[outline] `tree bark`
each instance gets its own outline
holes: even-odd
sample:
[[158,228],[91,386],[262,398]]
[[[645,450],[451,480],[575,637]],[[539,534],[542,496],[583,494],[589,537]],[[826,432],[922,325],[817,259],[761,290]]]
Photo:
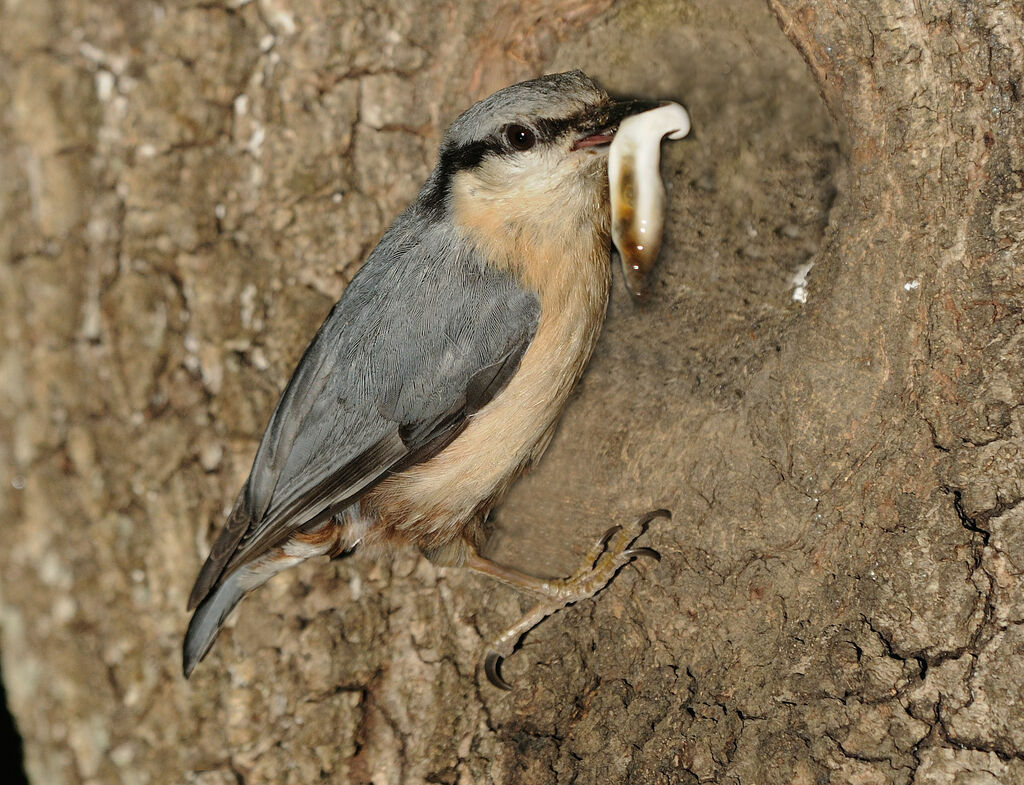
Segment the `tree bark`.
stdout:
[[[0,653],[10,705],[24,738],[32,783],[610,783],[867,783],[1024,782],[1024,513],[1024,266],[1024,14],[1019,3],[872,0],[707,4],[670,0],[477,0],[474,4],[296,0],[186,4],[40,0],[0,5],[0,469]],[[304,565],[254,593],[189,683],[179,676],[185,599],[200,562],[246,472],[276,397],[313,332],[375,241],[428,175],[442,128],[471,101],[520,78],[579,65],[617,93],[677,98],[692,109],[696,139],[666,146],[667,235],[650,304],[634,307],[617,279],[603,341],[546,457],[497,512],[489,554],[528,570],[564,574],[607,526],[661,505],[675,513],[644,536],[664,559],[626,568],[605,592],[542,623],[504,667],[514,692],[492,690],[477,668],[483,648],[529,601],[462,571],[435,568],[413,552]],[[791,277],[811,263],[805,305],[793,301]]]

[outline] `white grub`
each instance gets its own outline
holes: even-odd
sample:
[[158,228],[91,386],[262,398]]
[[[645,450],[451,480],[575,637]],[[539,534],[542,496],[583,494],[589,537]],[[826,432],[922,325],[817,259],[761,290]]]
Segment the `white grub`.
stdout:
[[690,117],[683,107],[673,102],[665,102],[657,108],[628,117],[621,123],[612,142],[609,157],[609,175],[612,221],[612,238],[621,257],[626,284],[635,298],[646,295],[648,274],[659,254],[663,226],[665,193],[659,170],[661,139],[666,136],[672,139],[683,139],[690,131]]
[[903,287],[905,291],[910,292],[919,289],[920,285],[920,281],[916,279],[911,281],[906,282]]
[[808,262],[797,267],[790,280],[790,284],[793,288],[792,293],[792,300],[803,304],[807,302],[808,298],[808,293],[807,289],[808,281],[808,274],[815,264],[812,262]]

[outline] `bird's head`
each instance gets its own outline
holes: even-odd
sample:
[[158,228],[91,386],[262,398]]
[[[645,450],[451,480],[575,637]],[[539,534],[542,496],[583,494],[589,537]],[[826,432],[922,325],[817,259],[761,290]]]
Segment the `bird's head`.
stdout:
[[453,122],[442,139],[437,165],[420,198],[440,214],[450,215],[456,220],[492,224],[492,228],[520,234],[539,231],[555,223],[570,231],[585,224],[606,232],[608,217],[607,194],[607,151],[619,123],[626,116],[652,108],[658,104],[644,101],[615,101],[580,70],[546,76],[504,88],[469,108]]

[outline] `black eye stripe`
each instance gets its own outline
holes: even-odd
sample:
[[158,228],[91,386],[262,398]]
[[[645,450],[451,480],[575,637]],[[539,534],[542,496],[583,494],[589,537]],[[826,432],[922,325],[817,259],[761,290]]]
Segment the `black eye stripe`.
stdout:
[[567,118],[542,118],[535,121],[535,125],[539,133],[540,138],[546,141],[552,141],[571,129],[580,127],[584,122],[584,115],[580,114]]
[[[501,154],[506,151],[502,142],[504,131],[512,125],[523,125],[514,123],[502,129],[498,138],[489,138],[472,142],[442,151],[438,167],[449,175],[459,170],[475,168],[489,155]],[[570,130],[593,124],[586,121],[593,118],[593,112],[582,112],[567,118],[541,118],[531,122],[538,142],[550,142],[561,136]]]
[[451,172],[474,168],[478,166],[489,155],[501,153],[504,149],[500,141],[495,139],[486,139],[473,142],[446,150],[442,153],[440,167],[444,170]]
[[[454,147],[442,148],[436,170],[424,187],[421,197],[423,206],[437,216],[443,215],[444,206],[450,190],[451,180],[456,172],[476,168],[489,156],[512,154],[506,144],[503,134],[504,128],[497,135]],[[542,118],[531,121],[530,125],[534,131],[538,142],[551,142],[572,129],[579,129],[593,124],[593,110],[565,118]]]
[[469,170],[478,167],[486,157],[506,152],[504,145],[499,139],[489,138],[454,147],[442,148],[437,166],[421,193],[420,203],[437,218],[443,215],[446,201],[450,191],[452,178],[459,171]]

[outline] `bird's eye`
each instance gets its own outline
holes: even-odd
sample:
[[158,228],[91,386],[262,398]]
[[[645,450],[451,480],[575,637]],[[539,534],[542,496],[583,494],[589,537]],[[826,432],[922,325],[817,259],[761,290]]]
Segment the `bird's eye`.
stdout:
[[504,135],[506,140],[511,148],[517,151],[522,152],[529,150],[536,144],[536,138],[535,133],[528,127],[518,124],[510,124],[504,128]]

